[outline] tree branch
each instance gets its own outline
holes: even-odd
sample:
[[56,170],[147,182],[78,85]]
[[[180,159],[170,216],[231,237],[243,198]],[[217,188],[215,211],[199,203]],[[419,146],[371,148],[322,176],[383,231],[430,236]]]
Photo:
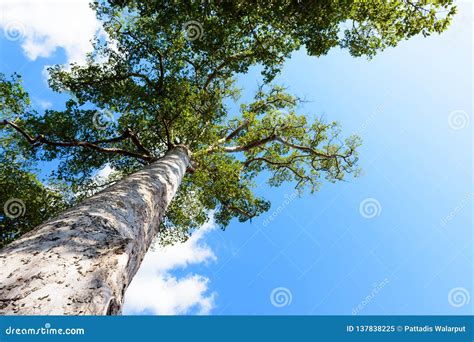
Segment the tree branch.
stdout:
[[276,140],[285,145],[299,150],[309,152],[313,155],[326,158],[335,158],[339,157],[345,160],[348,157],[343,155],[337,154],[328,154],[322,153],[310,147],[305,146],[291,143],[287,141],[280,137],[276,137],[275,141]]
[[[44,135],[40,134],[33,138],[28,132],[16,124],[7,120],[2,121],[4,122],[0,122],[1,125],[5,126],[9,125],[19,133],[26,139],[29,144],[35,147],[42,145],[46,145],[58,147],[80,147],[84,148],[98,151],[103,153],[124,155],[146,161],[147,162],[152,162],[156,160],[156,157],[148,154],[143,154],[119,148],[110,148],[102,147],[92,142],[72,140],[68,141],[54,141],[47,138]],[[118,137],[110,139],[101,141],[104,142],[117,141],[122,139],[122,137]]]
[[232,61],[241,58],[246,58],[251,57],[255,54],[252,52],[250,53],[248,52],[244,53],[239,53],[232,55],[227,58],[212,71],[208,76],[204,84],[203,89],[206,90],[210,83],[218,76],[220,71]]
[[[297,185],[304,181],[311,181],[311,177],[304,175],[306,174],[301,174],[291,166],[291,164],[297,157],[293,158],[289,161],[285,162],[276,162],[264,157],[257,157],[246,160],[243,164],[244,167],[247,167],[253,162],[259,161],[263,161],[271,165],[277,166],[278,169],[287,169],[291,171],[299,180]],[[308,155],[304,156],[298,156],[301,157],[308,157]]]
[[149,43],[140,39],[136,36],[130,31],[124,31],[124,34],[127,34],[137,41],[139,43],[145,46],[149,51],[151,55],[155,54],[158,56],[159,68],[160,75],[159,76],[158,85],[154,87],[158,92],[159,93],[163,91],[164,75],[164,60],[162,52],[155,47],[150,45]]
[[167,141],[166,142],[168,150],[172,148],[172,144],[170,132],[166,121],[164,118],[161,118],[161,120],[165,129],[166,137]]
[[136,135],[132,132],[130,128],[127,128],[124,134],[126,134],[126,136],[130,137],[131,140],[139,150],[147,155],[151,156],[151,152],[146,149],[142,144]]
[[238,152],[242,152],[247,151],[251,149],[265,144],[268,142],[275,140],[278,137],[274,134],[262,139],[258,139],[254,140],[247,144],[243,146],[225,146],[221,147],[218,145],[213,145],[209,147],[206,151],[208,153],[213,153],[220,149],[225,152],[233,153]]
[[257,215],[256,213],[250,213],[246,211],[241,208],[231,205],[230,205],[223,203],[223,205],[227,208],[231,210],[236,211],[240,213],[250,219],[251,219]]
[[99,140],[91,142],[91,143],[96,145],[98,144],[113,143],[122,141],[128,138],[129,137],[125,134],[122,134],[122,135],[115,137],[107,139]]
[[248,127],[249,123],[247,120],[244,120],[242,124],[240,125],[226,137],[225,136],[224,142],[227,141],[229,141],[239,134],[242,130]]
[[135,77],[143,79],[147,84],[158,92],[160,91],[159,85],[158,85],[153,81],[146,75],[138,73],[139,72],[130,72],[126,74],[125,73],[124,78]]

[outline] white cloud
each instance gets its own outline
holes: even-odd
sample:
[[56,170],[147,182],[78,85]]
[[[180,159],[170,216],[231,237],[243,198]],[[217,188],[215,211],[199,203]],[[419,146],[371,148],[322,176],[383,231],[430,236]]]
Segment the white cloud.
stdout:
[[36,101],[41,108],[44,109],[50,109],[53,105],[51,101],[41,99],[37,99]]
[[[215,227],[214,222],[209,222],[196,232],[187,242],[148,252],[137,274],[133,280],[125,296],[124,314],[138,314],[145,311],[163,315],[184,314],[192,310],[201,314],[208,314],[214,307],[215,293],[209,293],[209,279],[201,275],[189,273],[182,277],[174,275],[173,270],[184,269],[188,266],[213,261],[216,257],[210,248],[202,242],[203,236]],[[85,62],[86,53],[92,51],[91,40],[95,34],[105,35],[94,13],[89,7],[89,0],[0,0],[0,32],[5,38],[20,43],[24,52],[29,59],[34,60],[40,57],[49,57],[59,48],[64,48],[67,58],[67,63],[76,62],[81,64]],[[105,180],[113,170],[109,164],[96,174],[96,180]],[[51,105],[46,101],[40,101],[39,105],[46,108]],[[46,65],[42,75],[47,78]]]
[[95,13],[89,6],[89,0],[45,0],[41,1],[35,0],[1,0],[0,5],[0,27],[7,39],[20,41],[25,53],[31,60],[35,60],[39,57],[48,57],[59,48],[64,48],[69,63],[74,62],[83,63],[87,52],[92,51],[92,45],[90,41],[96,33],[103,32],[100,23],[95,17]]
[[175,269],[184,269],[192,264],[206,263],[217,259],[208,245],[202,242],[204,235],[216,227],[213,222],[208,222],[191,236],[188,241],[148,252],[143,261],[140,269],[127,290],[125,297],[124,314],[139,314],[145,311],[160,315],[185,314],[195,309],[199,314],[208,314],[214,306],[215,293],[208,293],[209,279],[201,275],[189,273],[180,278],[172,274]]
[[110,165],[111,164],[106,164],[103,168],[98,171],[95,177],[99,179],[96,180],[107,180],[114,170]]

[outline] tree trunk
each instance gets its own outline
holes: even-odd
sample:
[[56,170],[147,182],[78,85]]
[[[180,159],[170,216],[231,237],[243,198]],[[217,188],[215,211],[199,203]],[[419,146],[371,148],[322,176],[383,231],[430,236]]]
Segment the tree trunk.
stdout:
[[36,314],[75,315],[88,314],[93,315],[120,314],[125,291],[139,267],[143,258],[159,229],[160,223],[171,200],[175,194],[190,161],[189,151],[185,147],[179,146],[170,151],[164,157],[68,210],[56,218],[41,225],[0,251],[0,314]]

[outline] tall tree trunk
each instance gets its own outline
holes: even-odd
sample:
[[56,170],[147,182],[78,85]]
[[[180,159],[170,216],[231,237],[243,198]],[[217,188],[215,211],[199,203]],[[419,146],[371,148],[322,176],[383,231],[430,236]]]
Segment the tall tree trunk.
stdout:
[[89,314],[93,315],[116,314],[121,312],[124,293],[140,265],[142,260],[158,230],[166,209],[175,194],[190,161],[189,151],[184,147],[178,146],[171,150],[165,157],[118,182],[109,188],[91,197],[52,220],[48,221],[9,245],[0,251],[0,314],[41,314],[74,315]]

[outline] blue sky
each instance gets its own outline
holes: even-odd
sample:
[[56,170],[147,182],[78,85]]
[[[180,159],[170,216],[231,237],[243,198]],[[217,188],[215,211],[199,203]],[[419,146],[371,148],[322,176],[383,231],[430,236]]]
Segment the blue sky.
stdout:
[[[208,226],[187,245],[151,255],[145,267],[149,273],[140,273],[141,285],[132,285],[128,313],[291,314],[472,314],[474,297],[473,274],[473,192],[472,152],[473,120],[472,113],[473,9],[470,3],[462,2],[451,28],[442,35],[426,38],[416,37],[378,55],[372,60],[350,57],[346,51],[334,50],[322,58],[308,57],[303,50],[294,54],[275,83],[287,86],[289,91],[308,100],[299,110],[311,117],[320,116],[340,122],[343,134],[359,134],[363,140],[360,155],[361,177],[343,183],[325,184],[318,193],[294,199],[292,184],[270,189],[262,178],[257,191],[273,201],[270,211],[249,223],[232,222],[225,232]],[[34,23],[25,25],[25,38],[13,41],[0,36],[0,71],[9,74],[15,71],[21,73],[36,107],[61,106],[64,97],[53,93],[47,88],[43,75],[44,66],[80,58],[80,54],[67,44],[68,38]],[[261,79],[258,68],[254,68],[248,74],[239,76],[239,84],[243,89],[242,102],[251,99]],[[44,48],[42,54],[28,55],[30,27],[51,38],[46,49],[39,40],[30,42]],[[0,19],[3,30],[7,21]],[[155,305],[147,305],[152,301],[161,302]],[[21,22],[32,21],[20,17]]]

